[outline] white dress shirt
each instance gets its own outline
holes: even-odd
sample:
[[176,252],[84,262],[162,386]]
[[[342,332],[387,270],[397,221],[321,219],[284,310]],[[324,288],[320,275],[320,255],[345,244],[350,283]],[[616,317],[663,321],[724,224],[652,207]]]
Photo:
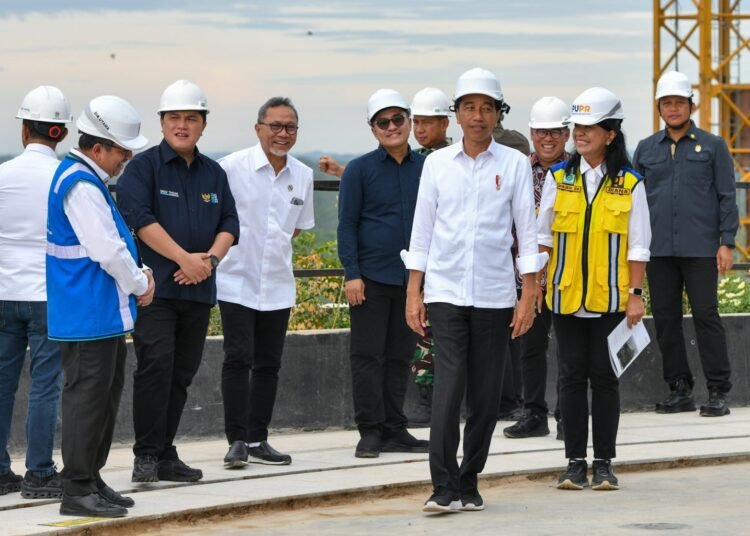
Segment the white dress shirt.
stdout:
[[[642,184],[633,190],[632,197],[632,205],[628,225],[628,242],[627,261],[648,262],[650,258],[651,226],[648,205],[644,185]],[[553,247],[553,234],[551,228],[554,217],[554,206],[557,189],[554,178],[550,171],[546,177],[537,221],[539,246]],[[580,170],[586,185],[587,200],[590,205],[606,173],[606,165],[603,161],[599,166],[592,168],[583,156],[580,161]],[[599,314],[586,312],[583,307],[574,315],[581,317],[599,317]]]
[[294,307],[296,297],[296,290],[292,267],[292,239],[295,229],[311,229],[314,225],[313,194],[313,170],[288,154],[284,169],[277,174],[259,144],[253,147],[235,152],[218,161],[226,172],[239,217],[241,238],[238,244],[232,247],[217,269],[217,300],[239,304],[258,311],[268,311]]
[[537,272],[547,258],[538,254],[531,169],[528,158],[521,153],[492,141],[488,149],[473,159],[464,152],[462,141],[432,153],[426,159],[421,177],[409,250],[403,257],[407,269],[425,272],[424,299],[425,303],[446,302],[454,305],[487,308],[509,308],[516,304],[517,296],[511,247],[513,243],[511,229],[515,222],[519,247],[517,266],[521,274]]
[[59,164],[54,151],[45,145],[32,143],[27,145],[24,152],[15,158],[0,165],[0,301],[46,301],[45,256],[46,252],[47,201],[53,176]]
[[[120,237],[112,215],[112,210],[99,189],[94,185],[86,181],[78,181],[68,192],[63,203],[63,209],[81,245],[90,259],[97,263],[114,279],[121,290],[127,295],[132,294],[138,296],[145,293],[148,287],[147,277],[135,262],[125,243]],[[77,149],[72,149],[71,153],[86,163],[106,185],[110,176],[92,160]]]

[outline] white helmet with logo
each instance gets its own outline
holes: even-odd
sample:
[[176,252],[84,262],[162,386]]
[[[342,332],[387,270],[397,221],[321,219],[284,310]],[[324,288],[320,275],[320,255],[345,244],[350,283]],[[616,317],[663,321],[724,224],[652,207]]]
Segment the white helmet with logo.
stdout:
[[450,99],[440,89],[427,87],[419,91],[414,97],[411,104],[411,111],[413,116],[450,116]]
[[367,120],[369,124],[375,115],[380,111],[387,108],[394,107],[402,108],[408,112],[410,109],[408,104],[404,98],[396,91],[392,89],[379,89],[369,98],[367,108]]
[[669,71],[661,76],[657,84],[655,99],[657,100],[666,96],[678,96],[688,98],[693,98],[693,93],[692,86],[688,77],[684,74],[677,71]]
[[498,101],[503,101],[503,96],[501,86],[499,81],[493,73],[483,68],[473,68],[463,73],[457,80],[456,89],[454,96],[454,101],[465,95],[472,94],[480,94],[489,96]]
[[78,119],[76,124],[79,131],[84,133],[111,141],[123,148],[134,151],[144,148],[149,141],[140,134],[141,120],[136,110],[124,99],[114,96],[100,96],[89,102]]
[[608,90],[600,87],[594,87],[586,90],[577,97],[572,103],[570,121],[575,124],[582,125],[594,125],[608,119],[616,119],[621,120],[625,118],[621,101],[615,94]]
[[16,118],[35,121],[53,123],[70,123],[73,119],[68,101],[60,89],[52,86],[40,86],[27,93],[22,102],[17,114]]
[[570,122],[570,108],[565,102],[558,98],[553,96],[546,96],[537,101],[532,107],[530,114],[530,118],[529,127],[536,129],[546,129],[563,128],[568,126]]
[[192,82],[187,80],[178,80],[166,88],[162,94],[160,100],[159,113],[170,111],[201,111],[209,114],[206,96],[198,86]]

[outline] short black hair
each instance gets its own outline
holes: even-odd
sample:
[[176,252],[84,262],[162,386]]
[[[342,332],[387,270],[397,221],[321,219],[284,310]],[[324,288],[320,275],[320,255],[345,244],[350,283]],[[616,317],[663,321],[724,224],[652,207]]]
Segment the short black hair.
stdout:
[[64,123],[60,123],[46,122],[24,119],[22,124],[29,129],[33,137],[39,139],[51,142],[59,142],[66,132],[67,130]]
[[262,123],[269,109],[281,106],[287,106],[294,112],[297,122],[299,122],[299,116],[297,111],[290,98],[277,96],[269,99],[259,108],[257,122],[258,124]]
[[[204,122],[206,122],[207,118],[207,111],[205,110],[183,110],[186,111],[197,111],[202,117]],[[163,119],[165,115],[168,111],[161,111],[163,112],[159,112],[160,118]],[[182,111],[180,110],[168,110],[171,111]]]
[[86,133],[81,132],[78,143],[78,148],[86,150],[93,148],[96,144],[100,144],[105,147],[109,149],[113,148],[115,144],[110,140],[99,137]]
[[[494,100],[495,110],[500,112],[502,116],[503,115],[507,115],[510,110],[510,106],[503,100]],[[453,105],[449,108],[453,113],[457,112],[460,106],[461,101],[464,96],[462,96],[455,100]]]

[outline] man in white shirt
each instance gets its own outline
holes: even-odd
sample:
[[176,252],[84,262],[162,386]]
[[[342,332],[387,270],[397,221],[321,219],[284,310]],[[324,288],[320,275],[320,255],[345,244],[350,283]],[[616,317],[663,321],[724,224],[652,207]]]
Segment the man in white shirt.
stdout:
[[64,490],[60,507],[60,514],[90,517],[122,517],[134,503],[133,499],[121,495],[104,482],[100,473],[106,462],[110,448],[125,375],[126,344],[124,335],[133,331],[138,307],[150,305],[155,286],[150,270],[141,267],[137,245],[108,190],[107,181],[119,174],[135,150],[143,149],[148,140],[140,134],[140,117],[131,105],[119,97],[101,96],[89,102],[76,123],[81,135],[77,146],[59,165],[52,180],[48,202],[46,274],[47,280],[49,338],[60,342],[65,381],[62,398],[62,446]]
[[[44,498],[59,497],[62,493],[62,485],[52,457],[62,376],[59,346],[47,338],[47,310],[45,280],[46,227],[47,217],[46,202],[51,181],[58,163],[54,148],[67,136],[66,124],[72,120],[68,101],[59,89],[51,86],[39,86],[26,95],[16,117],[22,120],[21,139],[25,152],[0,166],[0,299],[0,495],[20,490],[24,498]],[[31,383],[26,424],[27,455],[26,460],[27,471],[23,479],[10,471],[10,459],[7,449],[16,392],[23,367],[27,344],[30,349],[30,365]]]
[[[422,509],[428,512],[484,509],[483,501],[477,489],[477,475],[483,470],[496,421],[502,373],[505,362],[508,336],[517,337],[528,330],[534,319],[535,274],[541,266],[537,248],[534,201],[529,160],[521,153],[497,144],[492,137],[493,128],[497,124],[503,99],[499,82],[491,72],[478,68],[466,72],[458,79],[454,102],[455,117],[463,132],[460,142],[428,156],[422,173],[409,249],[404,261],[410,273],[407,295],[406,315],[409,326],[418,334],[423,334],[427,302],[434,335],[436,354],[432,425],[430,439],[430,468],[434,491]],[[517,268],[523,279],[523,289],[518,305],[511,247],[513,238],[510,230],[515,223],[518,244]],[[456,457],[460,436],[459,427],[461,403],[465,391],[467,418],[464,433],[464,454],[460,469]]]
[[224,360],[222,370],[222,391],[225,419],[225,432],[230,448],[224,459],[226,468],[242,467],[248,462],[282,465],[291,463],[291,456],[276,451],[267,440],[277,392],[278,376],[290,312],[295,303],[296,292],[292,266],[292,239],[302,231],[314,227],[312,170],[288,154],[296,142],[299,125],[298,113],[289,98],[273,97],[260,107],[255,128],[259,143],[252,147],[231,154],[218,161],[226,172],[239,215],[241,240],[226,256],[217,271],[217,292],[224,333]]

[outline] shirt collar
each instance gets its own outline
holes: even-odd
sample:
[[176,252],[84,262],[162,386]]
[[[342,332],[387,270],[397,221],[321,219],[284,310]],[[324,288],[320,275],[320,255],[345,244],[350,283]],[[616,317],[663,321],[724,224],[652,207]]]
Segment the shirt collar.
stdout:
[[70,152],[73,155],[84,162],[96,173],[99,178],[103,183],[107,184],[110,178],[110,176],[91,159],[78,149],[73,147]]
[[[448,147],[454,150],[453,158],[455,158],[459,155],[463,155],[471,159],[464,151],[463,137],[462,136],[458,143],[454,144]],[[493,157],[498,157],[500,152],[502,151],[501,146],[493,138],[490,143],[486,151],[491,153]]]
[[[529,155],[530,163],[531,167],[541,166],[537,152],[533,152]],[[561,163],[568,160],[570,156],[565,150],[555,161],[553,165],[556,164]]]
[[57,158],[55,151],[51,148],[43,144],[33,143],[28,143],[25,149],[25,152],[35,152],[39,153],[56,158]]
[[[696,139],[698,128],[695,124],[691,118],[689,128],[683,138],[687,138]],[[666,126],[657,133],[657,142],[660,143],[666,140],[673,141],[669,137],[667,132],[667,128]]]
[[[271,164],[260,143],[257,143],[252,149],[252,155],[254,166],[255,171],[259,171],[266,166],[269,166],[273,172],[273,167]],[[274,176],[278,176],[285,170],[288,169],[289,155],[287,155],[287,159],[284,166],[278,175],[274,172]]]
[[[166,141],[167,140],[163,138],[159,146],[159,151],[162,161],[166,163],[170,162],[177,158],[181,158],[174,150]],[[197,145],[194,150],[194,158],[193,162],[199,162],[202,156],[197,147]]]
[[[377,150],[379,158],[382,162],[383,161],[391,156],[389,154],[382,145],[379,145]],[[412,151],[411,147],[407,143],[407,152],[404,158],[404,161],[412,159]]]
[[580,164],[580,169],[581,175],[583,175],[590,170],[594,172],[595,176],[600,180],[606,173],[606,162],[603,161],[602,163],[594,168],[592,168],[585,158],[581,157]]

